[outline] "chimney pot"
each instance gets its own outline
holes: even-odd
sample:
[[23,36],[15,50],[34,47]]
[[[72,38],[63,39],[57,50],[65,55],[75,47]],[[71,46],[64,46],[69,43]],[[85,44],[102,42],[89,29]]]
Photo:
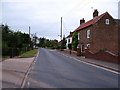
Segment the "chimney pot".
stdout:
[[83,17],[80,21],[80,25],[84,23],[85,23],[85,21]]
[[93,18],[97,16],[98,16],[99,13],[97,9],[95,9],[93,13]]

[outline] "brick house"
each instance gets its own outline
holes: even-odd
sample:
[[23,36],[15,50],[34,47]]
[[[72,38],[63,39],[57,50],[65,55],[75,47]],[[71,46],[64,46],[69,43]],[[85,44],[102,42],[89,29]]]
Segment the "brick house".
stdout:
[[93,15],[93,19],[89,20],[90,21],[85,22],[84,18],[80,20],[80,26],[73,32],[78,32],[78,36],[79,42],[78,46],[80,54],[81,54],[85,53],[85,49],[89,50],[92,54],[98,53],[100,51],[105,51],[112,55],[118,56],[120,53],[120,29],[118,29],[118,27],[120,28],[120,21],[119,19],[115,19],[107,12],[104,13],[98,16],[99,11],[98,13],[97,8],[95,11],[94,9]]

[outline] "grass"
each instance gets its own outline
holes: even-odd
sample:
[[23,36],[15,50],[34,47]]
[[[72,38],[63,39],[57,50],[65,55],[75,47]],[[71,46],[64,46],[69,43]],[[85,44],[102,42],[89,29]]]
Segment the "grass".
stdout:
[[21,58],[26,58],[33,57],[37,54],[37,50],[39,49],[34,49],[29,51],[28,51],[20,55]]

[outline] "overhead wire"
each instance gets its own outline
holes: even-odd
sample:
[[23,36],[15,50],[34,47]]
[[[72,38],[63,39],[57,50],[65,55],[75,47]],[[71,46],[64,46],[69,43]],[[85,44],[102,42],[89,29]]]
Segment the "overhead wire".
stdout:
[[[69,13],[73,11],[75,8],[79,6],[79,10],[81,7],[82,9],[86,7],[86,5],[87,7],[89,3],[90,5],[91,0],[83,0],[86,2],[82,3],[82,5],[79,4],[82,2],[79,3],[69,11],[65,14],[62,16],[64,17],[68,15],[68,14],[71,15]],[[68,32],[69,32],[66,27],[64,22],[63,21],[63,26],[67,33]]]
[[83,0],[86,2],[82,3],[82,5],[79,4],[82,2],[79,3],[66,13],[62,16],[64,17],[69,14],[70,16],[70,14],[68,13],[73,12],[74,9],[79,6],[79,8],[83,8],[82,9],[86,7],[91,1],[89,0]]

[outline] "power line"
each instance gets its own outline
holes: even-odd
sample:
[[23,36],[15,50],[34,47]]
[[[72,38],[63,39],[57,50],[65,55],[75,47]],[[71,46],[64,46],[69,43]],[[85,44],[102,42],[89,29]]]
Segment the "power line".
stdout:
[[86,7],[90,2],[90,0],[88,1],[89,0],[84,0],[85,2],[80,5],[81,2],[79,3],[69,11],[65,14],[62,16],[65,16],[69,14],[71,12],[77,7],[79,6],[79,8],[83,8],[82,9]]
[[66,28],[65,24],[64,23],[63,21],[63,26],[66,31],[69,32]]

